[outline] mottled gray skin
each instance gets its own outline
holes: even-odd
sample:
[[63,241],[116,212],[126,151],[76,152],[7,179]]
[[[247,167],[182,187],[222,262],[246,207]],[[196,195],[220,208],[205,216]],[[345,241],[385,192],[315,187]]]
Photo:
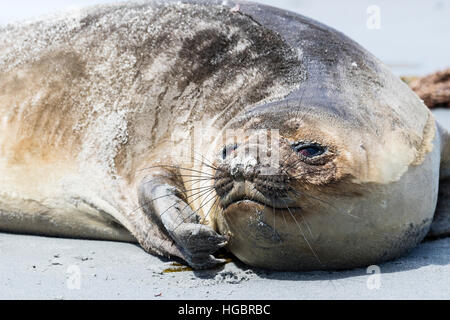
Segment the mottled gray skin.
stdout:
[[[402,255],[423,239],[430,230],[433,237],[449,235],[448,195],[445,180],[448,176],[448,134],[437,125],[432,115],[415,94],[372,55],[341,33],[301,15],[253,3],[212,1],[167,1],[132,3],[98,7],[50,19],[9,26],[0,30],[0,111],[3,116],[0,128],[0,173],[4,178],[0,183],[0,229],[5,231],[138,242],[149,253],[180,258],[195,268],[207,268],[223,262],[212,255],[223,246],[249,265],[273,269],[300,270],[349,268],[377,263]],[[278,129],[281,165],[270,175],[260,174],[264,164],[246,154],[246,148],[255,148],[249,137],[239,136],[231,155],[224,155],[221,135],[228,129]],[[205,136],[218,139],[194,145],[196,157],[186,158],[181,151],[190,141],[198,123],[203,123],[209,131]],[[300,142],[319,143],[327,152],[311,159],[302,158],[292,147]]]

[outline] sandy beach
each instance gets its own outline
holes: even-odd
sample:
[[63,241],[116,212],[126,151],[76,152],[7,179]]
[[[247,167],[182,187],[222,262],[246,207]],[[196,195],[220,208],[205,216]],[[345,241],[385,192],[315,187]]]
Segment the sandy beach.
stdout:
[[[217,269],[194,272],[172,262],[145,253],[139,246],[126,243],[56,238],[0,233],[0,299],[270,299],[450,299],[450,238],[424,242],[402,258],[379,265],[379,274],[374,275],[365,268],[343,271],[321,272],[276,272],[251,268],[234,260]],[[266,1],[261,2],[296,11],[325,23],[345,33],[360,43],[384,62],[398,75],[424,75],[450,66],[448,32],[450,28],[450,3],[442,1],[390,1],[376,1],[381,10],[381,28],[377,30],[368,29],[366,23],[367,15],[366,10],[372,1],[348,1],[341,3],[330,1]],[[81,6],[88,1],[39,1],[39,8],[26,6],[27,1],[17,1],[12,4],[0,3],[0,25],[65,8],[70,5]],[[434,114],[440,123],[450,130],[450,110],[434,110]],[[101,3],[114,1],[95,1]]]

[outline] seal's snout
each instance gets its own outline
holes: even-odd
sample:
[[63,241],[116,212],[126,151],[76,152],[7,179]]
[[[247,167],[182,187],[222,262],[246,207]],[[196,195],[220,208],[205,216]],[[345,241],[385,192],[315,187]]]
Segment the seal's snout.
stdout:
[[267,165],[260,156],[261,153],[267,151],[260,145],[256,145],[244,144],[239,146],[235,145],[225,147],[221,163],[219,164],[215,174],[215,190],[220,199],[221,206],[225,209],[232,204],[244,200],[277,208],[284,208],[293,202],[288,195],[290,188],[288,175],[284,172],[280,170],[269,175],[267,173]]
[[230,165],[230,172],[232,176],[236,177],[241,176],[245,178],[251,178],[254,174],[258,163],[256,158],[254,156],[250,155],[241,155],[234,157],[230,162],[229,167]]
[[222,156],[222,171],[227,171],[234,179],[239,180],[251,180],[258,174],[258,170],[260,166],[259,161],[258,151],[258,146],[251,146],[247,145],[239,146],[235,143],[234,145],[225,147]]

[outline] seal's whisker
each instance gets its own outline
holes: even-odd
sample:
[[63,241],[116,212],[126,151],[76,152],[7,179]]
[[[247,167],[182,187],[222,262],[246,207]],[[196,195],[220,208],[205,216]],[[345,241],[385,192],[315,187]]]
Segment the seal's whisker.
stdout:
[[220,169],[216,167],[212,164],[213,163],[209,164],[202,160],[198,159],[194,157],[193,157],[190,159],[194,161],[194,164],[196,161],[199,165],[203,165],[214,170],[218,170]]
[[195,169],[182,167],[173,165],[156,165],[149,167],[137,170],[137,171],[141,171],[148,170],[155,168],[171,168],[175,169],[191,171],[195,172],[209,176],[214,177],[214,175],[200,171]]
[[[142,208],[151,202],[155,200],[160,198],[164,198],[165,196],[169,196],[171,195],[167,195],[160,197],[147,201],[141,206],[133,211],[133,212]],[[159,215],[161,217],[170,209],[178,204],[180,202],[176,202],[170,206]],[[210,190],[202,190],[197,193],[193,194],[185,198],[187,199],[193,196],[195,196],[199,194],[208,192]],[[188,203],[184,209],[191,204],[196,200],[202,196],[201,194],[198,198],[195,199]]]
[[[213,162],[207,158],[202,154],[195,151],[194,152],[202,157],[201,163],[215,170],[218,170],[223,171],[223,169],[221,169],[216,166],[215,166]],[[206,163],[202,160],[205,159],[209,164]]]
[[[299,164],[303,162],[303,160],[301,159],[296,159],[289,164],[289,165],[284,168],[282,168],[283,172],[289,175],[288,170],[289,170],[293,168]],[[315,167],[315,170],[311,170],[311,172],[319,172],[324,170],[322,169],[318,169],[318,171]],[[291,154],[288,158],[289,161],[290,159],[294,154]]]
[[[216,195],[213,194],[213,198],[206,203],[205,204],[205,205],[211,201],[211,200],[215,198],[215,200],[211,207],[209,209],[205,216],[203,218],[201,224],[203,224],[205,223],[208,216],[211,211],[216,205],[218,202],[220,198]],[[191,235],[189,238],[190,238],[193,236]],[[199,225],[199,229],[200,231],[200,227]]]
[[302,162],[304,160],[300,159],[296,159],[292,162],[286,166],[285,165],[291,158],[294,154],[292,152],[284,161],[280,166],[282,170],[282,173],[289,175],[288,170],[292,169],[294,167],[298,164]]
[[279,165],[280,168],[282,168],[282,172],[287,174],[287,170],[291,168],[287,167],[289,168],[284,168],[284,167],[288,160],[290,160],[290,158],[294,155],[292,154],[293,153],[289,154],[289,156],[284,159]]
[[[275,207],[273,198],[269,199],[271,200],[272,207],[273,223],[273,236],[275,236],[276,230],[276,222]],[[275,179],[274,175],[273,177],[272,175],[272,183],[274,183]]]
[[[276,222],[275,205],[273,199],[273,198],[270,199],[271,203],[273,219],[273,235],[275,236],[277,231],[276,230]],[[266,208],[267,208],[267,204],[265,202],[262,211],[263,213]],[[256,191],[258,191],[255,186],[252,186],[252,187],[256,194]],[[287,222],[283,213],[283,217],[285,221],[285,222],[287,226]],[[254,196],[251,196],[252,201],[253,200],[255,199]]]
[[[175,226],[171,232],[174,232],[193,215],[198,213],[197,212],[207,204],[213,199],[217,196],[214,195],[212,198],[202,205],[195,211],[193,212],[182,220],[179,224]],[[162,244],[165,242],[170,242],[170,240],[168,239],[161,239],[163,240],[159,242],[158,249],[161,249]],[[209,191],[207,197],[206,195],[206,199],[213,191],[214,193],[214,189],[210,191]],[[184,211],[190,204],[188,204],[180,211]],[[191,234],[188,239],[192,238],[192,234]],[[194,199],[191,203],[194,201],[195,201]],[[200,225],[199,223],[199,227],[200,229]],[[216,201],[218,199],[217,197]],[[202,203],[204,201],[203,199]]]
[[[213,188],[210,193],[206,196],[205,195],[205,199],[208,199],[205,203],[202,202],[206,200],[204,200],[202,201],[200,207],[193,213],[198,213],[200,210],[201,209],[212,200],[215,198],[218,198],[216,194],[215,193],[215,189]],[[212,193],[212,198],[208,198]]]
[[185,193],[199,190],[203,190],[208,189],[208,190],[214,188],[214,186],[199,186],[201,187],[192,188],[188,190],[181,190]]
[[[201,226],[205,222],[208,215],[210,211],[214,206],[216,202],[219,198],[215,195],[213,194],[212,198],[211,198],[206,202],[202,205],[201,205],[199,209],[197,209],[195,213],[196,213],[202,208],[210,202],[215,199],[214,203],[213,204],[208,211],[208,212],[203,218],[203,223],[199,223],[199,231]],[[192,233],[189,238],[190,238],[194,235]]]
[[183,182],[187,184],[187,183],[191,183],[192,182],[191,186],[197,183],[204,181],[211,181],[215,179],[205,178],[199,178],[197,179],[193,179],[185,181]]
[[[214,194],[213,197],[208,200],[207,202],[203,203],[204,199],[201,203],[200,207],[182,220],[172,231],[174,231],[184,223],[186,222],[188,218],[192,217],[192,215],[196,214],[208,203],[216,197]],[[205,198],[208,198],[214,191],[215,190],[211,190],[206,196]]]
[[[184,223],[185,223],[187,219],[191,217],[193,213],[186,217],[172,230],[170,231],[174,232]],[[205,194],[203,193],[195,199],[185,205],[185,206],[181,211],[181,212],[185,210],[188,207],[195,201],[199,198]],[[178,202],[176,202],[176,203],[167,208],[164,212],[160,214],[160,217],[162,217],[164,213],[165,213],[172,207],[178,204]],[[161,241],[158,247],[160,249],[162,244],[166,241],[170,241],[168,240],[164,240],[163,238],[163,241]],[[209,191],[208,195],[211,193]],[[208,192],[208,191],[205,191],[205,193]]]
[[[306,220],[306,217],[303,216],[301,212],[301,209],[299,213],[299,214],[302,221],[306,226],[312,238],[313,235],[310,227]],[[282,199],[286,206],[287,208],[288,206],[285,200],[283,199]]]
[[[146,201],[145,200],[144,204],[139,206],[128,213],[128,215],[130,215],[152,202],[159,199],[171,196],[173,196],[174,195],[170,193],[162,196],[157,197]],[[206,190],[201,190],[200,192],[196,193],[190,195],[185,198],[187,199],[200,193],[201,192],[203,192]],[[188,192],[193,191],[198,189],[196,188],[197,189],[185,190],[181,190],[184,192]],[[210,188],[213,188],[211,185]],[[209,190],[208,188],[207,190]]]
[[[207,193],[208,194],[207,197],[210,195],[213,190],[211,191],[205,191],[199,196],[188,203],[186,205],[181,211],[182,212],[187,208],[195,201],[202,196]],[[174,232],[194,214],[196,214],[196,213],[200,208],[198,210],[192,213],[186,217],[172,230],[170,231]],[[160,218],[165,213],[172,207],[178,204],[178,202],[176,202],[176,203],[167,208],[164,212],[160,214]],[[167,240],[163,239],[160,243],[158,247],[158,249],[160,249],[163,243],[171,240]]]
[[202,165],[203,165],[214,170],[219,171],[223,171],[222,169],[214,167],[214,166],[208,164],[203,162]]
[[193,175],[186,175],[180,174],[177,176],[181,177],[196,178],[197,178],[205,180],[211,180],[209,181],[216,180],[216,178],[214,177],[205,176]]
[[330,206],[335,209],[336,209],[336,207],[328,202],[324,200],[317,197],[313,196],[309,194],[304,193],[300,191],[296,190],[292,188],[291,187],[289,191],[292,192],[297,195],[300,196],[310,197],[314,199],[322,202]]
[[[179,192],[180,191],[184,193],[187,193],[193,191],[204,188],[208,188],[213,187],[213,185],[207,186],[201,186],[193,188],[192,189],[192,184],[190,189],[183,188],[179,188]],[[170,194],[164,195],[167,196],[171,196],[172,194],[168,193]],[[151,183],[151,181],[148,181],[144,183]],[[154,199],[148,201],[152,201],[157,199],[159,198],[156,198]],[[193,181],[195,181],[194,179]]]
[[[187,208],[195,201],[206,194],[206,198],[208,198],[211,193],[214,192],[214,187],[211,187],[211,191],[210,189],[206,190],[204,190],[194,195],[196,195],[200,194],[198,197],[192,200],[188,203],[185,206],[181,211],[182,212]],[[182,220],[179,224],[175,226],[171,232],[175,232],[179,227],[195,214],[205,205],[211,201],[214,197],[212,199],[207,201],[206,203],[202,205],[195,211],[190,214]],[[157,250],[161,250],[162,246],[165,242],[168,242],[173,244],[170,239],[166,239],[162,238],[158,245],[156,246]],[[171,206],[164,211],[164,212],[160,214],[160,218],[161,217],[172,207],[178,204],[180,202],[177,202]],[[190,197],[195,196],[193,195],[188,196]]]
[[213,207],[217,204],[219,199],[221,198],[218,197],[217,196],[215,201],[210,208],[207,213],[203,218],[201,224],[204,224],[207,218]]
[[129,212],[128,213],[127,215],[130,215],[137,211],[141,209],[146,205],[151,202],[159,199],[171,196],[173,194],[168,194],[154,198],[150,200],[144,201],[146,202],[142,205],[141,205]]
[[[191,200],[190,202],[186,203],[185,207],[181,210],[181,212],[185,210],[188,207],[195,201],[202,197],[205,193],[207,193],[211,191],[210,189],[206,189],[208,190],[203,190],[191,196],[193,196],[200,195],[196,198]],[[173,207],[179,203],[177,202],[176,202],[168,208],[162,213],[161,212],[160,217],[162,217],[168,210],[169,209]]]
[[281,212],[282,214],[282,216],[284,220],[286,226],[288,226],[286,218],[283,211]]
[[347,212],[343,212],[338,208],[330,203],[324,200],[314,196],[303,193],[299,192],[301,191],[291,189],[290,191],[291,191],[298,195],[303,196],[310,197],[321,202],[326,204],[336,210],[336,211],[345,215],[347,215],[354,218],[360,219],[362,218],[351,214]]
[[302,236],[313,254],[317,260],[322,266],[323,264],[319,257],[312,247],[310,243],[307,239],[301,227],[295,217],[290,210],[289,207],[286,207],[291,216],[298,227],[300,231]]
[[[221,169],[215,166],[213,162],[208,159],[202,154],[195,151],[192,151],[202,157],[202,159],[199,159],[194,156],[190,156],[182,157],[180,156],[172,158],[175,159],[189,163],[194,162],[192,163],[196,163],[200,165],[203,165],[214,170],[224,171]],[[207,162],[203,161],[206,160]]]

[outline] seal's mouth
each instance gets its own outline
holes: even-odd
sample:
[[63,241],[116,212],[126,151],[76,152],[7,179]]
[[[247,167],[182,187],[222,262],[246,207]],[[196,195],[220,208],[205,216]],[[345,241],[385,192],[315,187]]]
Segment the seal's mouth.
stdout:
[[242,204],[248,205],[265,206],[269,206],[265,203],[257,200],[244,197],[240,199],[235,199],[232,201],[227,202],[222,204],[222,209],[225,211],[231,207],[235,206],[236,205],[244,205]]
[[235,208],[253,210],[255,209],[262,210],[266,209],[279,211],[282,210],[301,209],[298,207],[291,207],[286,204],[282,205],[277,201],[264,201],[263,199],[259,199],[246,197],[239,197],[241,198],[236,198],[231,201],[223,202],[221,206],[224,212],[228,211]]

